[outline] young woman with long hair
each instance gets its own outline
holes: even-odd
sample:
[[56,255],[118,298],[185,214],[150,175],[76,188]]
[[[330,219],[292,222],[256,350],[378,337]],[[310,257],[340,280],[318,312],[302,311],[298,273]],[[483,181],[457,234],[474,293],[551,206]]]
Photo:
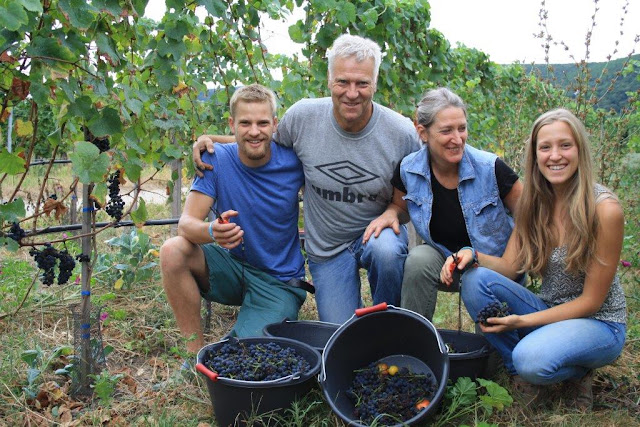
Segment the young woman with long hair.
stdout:
[[[502,257],[494,257],[467,249],[458,252],[461,268],[477,258],[480,267],[469,269],[462,277],[462,299],[474,320],[488,304],[507,304],[510,314],[504,317],[491,317],[479,324],[486,337],[501,355],[508,373],[512,375],[514,385],[530,402],[541,401],[542,388],[553,383],[567,382],[569,386],[564,396],[580,409],[587,410],[593,405],[592,382],[594,369],[612,363],[620,354],[625,341],[626,323],[626,302],[620,282],[616,273],[622,246],[624,222],[622,208],[617,198],[610,190],[594,182],[588,136],[583,124],[569,111],[560,109],[546,112],[535,121],[527,146],[524,186],[517,209],[515,229]],[[536,295],[512,280],[523,271],[541,279],[540,290]]]

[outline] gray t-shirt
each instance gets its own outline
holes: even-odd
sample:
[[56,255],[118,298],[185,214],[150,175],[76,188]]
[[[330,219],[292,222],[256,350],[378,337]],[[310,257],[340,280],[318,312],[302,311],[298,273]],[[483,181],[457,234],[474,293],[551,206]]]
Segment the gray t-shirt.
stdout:
[[396,165],[408,154],[419,149],[420,141],[411,120],[374,102],[373,114],[367,126],[361,132],[353,133],[344,131],[335,120],[331,98],[302,99],[288,109],[277,128],[275,139],[279,144],[293,148],[303,165],[305,178],[304,213],[306,237],[305,248],[310,256],[318,258],[330,257],[343,250],[363,233],[367,225],[384,211],[391,200],[393,188],[390,182]]

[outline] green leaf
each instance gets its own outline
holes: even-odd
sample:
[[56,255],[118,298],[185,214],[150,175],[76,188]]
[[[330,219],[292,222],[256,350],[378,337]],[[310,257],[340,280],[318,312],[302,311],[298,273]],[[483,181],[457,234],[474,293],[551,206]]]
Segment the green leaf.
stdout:
[[84,184],[88,184],[92,182],[101,182],[106,174],[109,166],[109,156],[105,153],[100,153],[98,148],[94,144],[84,141],[76,143],[74,151],[70,156],[72,163],[72,169],[74,174],[78,176],[79,180]]
[[120,56],[117,51],[112,39],[103,33],[99,33],[95,41],[99,51],[99,54],[102,55],[107,56],[110,64],[117,67],[120,63]]
[[377,22],[378,16],[378,14],[376,8],[372,8],[370,9],[369,9],[361,15],[360,14],[360,18],[365,24],[365,28],[366,26],[367,30],[371,30],[375,28]]
[[298,43],[304,43],[305,41],[305,33],[303,30],[303,25],[302,21],[298,21],[297,23],[288,27],[288,33],[292,41]]
[[492,381],[482,379],[478,379],[479,384],[487,390],[488,395],[483,395],[479,397],[484,407],[490,414],[493,408],[501,410],[509,406],[513,403],[513,399],[509,394],[507,390],[498,384]]
[[15,252],[20,248],[19,244],[15,240],[10,238],[0,237],[0,247],[5,249],[11,252]]
[[98,114],[100,115],[94,117],[89,121],[88,126],[95,137],[102,137],[118,133],[122,133],[122,123],[119,115],[117,111],[110,107],[106,107]]
[[17,155],[3,150],[0,153],[0,174],[6,173],[10,175],[15,175],[20,173],[25,172],[25,160]]
[[135,223],[136,227],[141,228],[148,219],[148,215],[144,199],[139,198],[138,201],[138,209],[131,212],[131,220]]
[[208,13],[213,16],[223,18],[226,16],[227,6],[222,0],[197,0],[197,5],[204,6]]
[[38,359],[42,355],[42,351],[38,349],[32,349],[30,350],[26,350],[21,353],[21,359],[25,362],[26,362],[28,366],[33,367],[35,366]]
[[124,164],[124,167],[126,175],[130,180],[136,182],[140,178],[143,167],[145,165],[136,158],[132,158]]
[[33,12],[40,13],[44,12],[43,11],[43,10],[40,0],[20,0],[20,2],[26,10]]
[[24,202],[20,197],[12,202],[4,204],[0,204],[0,220],[7,222],[15,222],[24,217],[26,214]]
[[117,0],[92,0],[92,4],[98,11],[103,12],[109,13],[111,16],[116,17],[122,13],[123,9],[119,4]]
[[62,65],[55,60],[60,60],[65,61],[65,66],[69,66],[68,63],[74,62],[77,58],[69,49],[61,44],[58,39],[54,37],[50,38],[45,38],[38,36],[40,37],[35,37],[33,41],[26,50],[29,55],[33,57],[42,57],[44,62]]
[[474,381],[467,377],[460,377],[451,391],[453,397],[458,399],[461,406],[467,406],[472,404],[476,401],[477,395],[476,385]]
[[9,2],[7,7],[0,6],[0,25],[11,31],[15,31],[21,28],[22,25],[28,24],[28,16],[23,6],[15,2]]
[[72,25],[72,26],[81,30],[85,30],[89,28],[95,16],[91,13],[94,9],[91,4],[83,0],[59,0],[58,6]]
[[356,6],[352,3],[344,2],[339,5],[338,9],[338,13],[336,15],[339,24],[343,26],[347,26],[351,23],[356,21]]
[[75,99],[75,101],[69,106],[68,111],[70,117],[80,117],[88,121],[99,114],[96,108],[95,108],[91,99],[89,96],[84,95]]

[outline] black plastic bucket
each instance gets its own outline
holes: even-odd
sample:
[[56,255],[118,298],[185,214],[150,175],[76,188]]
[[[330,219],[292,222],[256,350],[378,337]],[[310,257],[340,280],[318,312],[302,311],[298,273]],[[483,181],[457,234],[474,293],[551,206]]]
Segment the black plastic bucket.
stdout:
[[291,321],[286,319],[279,323],[273,323],[266,326],[263,330],[263,335],[271,337],[278,337],[289,338],[309,345],[322,353],[326,344],[335,331],[341,326],[333,323],[314,321]]
[[320,367],[321,357],[319,352],[308,345],[301,342],[285,338],[273,337],[238,338],[238,342],[248,344],[269,343],[274,342],[284,348],[293,348],[297,354],[305,359],[310,364],[310,369],[303,374],[282,380],[266,381],[244,381],[221,377],[207,369],[204,365],[207,350],[217,350],[231,339],[226,339],[203,347],[198,353],[196,369],[205,376],[217,424],[222,427],[233,425],[246,425],[243,421],[253,416],[274,412],[281,412],[290,407],[292,402],[303,397],[315,384]]
[[473,379],[479,378],[490,378],[493,374],[489,368],[489,358],[492,353],[492,349],[489,343],[483,335],[460,331],[439,329],[438,331],[444,342],[450,349],[449,354],[450,366],[449,379],[455,382],[460,377],[469,377]]
[[437,388],[429,405],[412,418],[399,425],[410,425],[423,421],[435,413],[444,394],[449,373],[449,359],[443,342],[435,327],[426,318],[409,310],[388,306],[384,303],[365,309],[357,310],[355,316],[339,327],[326,344],[322,359],[322,365],[319,381],[325,397],[332,410],[345,422],[352,426],[364,426],[354,415],[355,406],[346,393],[352,384],[355,370],[361,369],[373,362],[391,362],[400,367],[407,367],[413,372],[422,373],[429,372],[433,374],[437,382]]

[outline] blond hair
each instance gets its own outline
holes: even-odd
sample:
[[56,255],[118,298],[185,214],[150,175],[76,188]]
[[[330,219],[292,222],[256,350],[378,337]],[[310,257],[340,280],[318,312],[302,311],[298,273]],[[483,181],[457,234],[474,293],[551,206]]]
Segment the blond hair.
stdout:
[[[543,273],[554,247],[562,243],[567,249],[566,270],[571,273],[585,272],[588,264],[596,254],[596,240],[598,227],[592,170],[592,163],[587,132],[581,121],[569,111],[564,109],[556,109],[543,114],[534,123],[526,148],[524,188],[518,205],[515,230],[518,249],[518,259],[523,260],[522,270],[539,276]],[[566,193],[567,214],[564,224],[565,233],[563,242],[558,242],[553,234],[553,208],[556,201],[551,185],[542,174],[537,163],[537,139],[540,128],[558,121],[566,123],[570,128],[578,150],[578,167],[575,173],[570,179]]]
[[276,117],[277,104],[275,95],[273,91],[262,85],[258,84],[251,84],[251,85],[240,87],[234,92],[230,100],[230,113],[232,118],[235,118],[236,108],[239,101],[248,103],[257,102],[267,103],[271,106],[272,117]]

